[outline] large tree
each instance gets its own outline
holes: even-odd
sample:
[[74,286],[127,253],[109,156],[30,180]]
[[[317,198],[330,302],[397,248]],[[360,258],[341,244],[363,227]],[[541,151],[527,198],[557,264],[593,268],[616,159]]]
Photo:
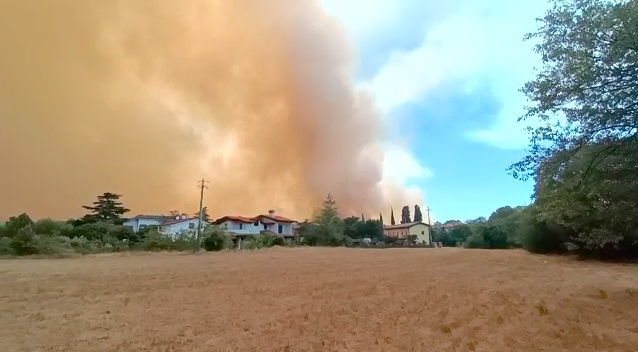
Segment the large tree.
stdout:
[[340,217],[336,202],[329,193],[323,203],[323,207],[317,211],[313,217],[311,224],[304,229],[302,235],[309,240],[314,245],[340,245],[345,244],[346,237],[344,235],[344,220]]
[[414,222],[422,222],[423,220],[422,213],[419,205],[415,205],[414,216]]
[[113,193],[107,192],[97,197],[97,201],[93,202],[93,206],[81,206],[85,209],[89,210],[91,212],[83,217],[83,221],[86,223],[101,222],[122,223],[122,216],[131,210],[124,207],[122,202],[120,202],[121,195]]
[[401,223],[403,224],[407,223],[411,223],[411,218],[409,205],[408,207],[407,205],[402,208]]
[[638,189],[638,42],[638,7],[634,1],[581,0],[553,0],[553,7],[539,20],[540,26],[537,31],[529,34],[526,38],[540,40],[534,49],[541,57],[543,64],[535,79],[527,83],[522,90],[531,103],[522,119],[538,127],[531,128],[529,152],[525,158],[510,168],[514,177],[524,179],[531,177],[536,178],[535,198],[543,221],[554,221],[579,233],[574,239],[580,246],[590,249],[616,247],[633,243],[637,237],[638,227],[633,219],[637,219]]
[[391,220],[390,218],[391,223],[389,224],[394,225],[396,224],[393,212],[393,208],[391,206]]
[[[209,216],[207,207],[203,207],[202,210],[202,220],[206,222],[209,222],[210,220],[210,216]],[[194,215],[197,219],[198,218],[200,217],[200,213],[199,211],[194,214]]]

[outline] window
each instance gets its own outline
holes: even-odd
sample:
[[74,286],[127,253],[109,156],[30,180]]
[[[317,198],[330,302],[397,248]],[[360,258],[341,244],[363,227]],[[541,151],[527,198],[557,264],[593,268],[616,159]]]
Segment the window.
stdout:
[[188,226],[189,226],[189,229],[194,229],[195,227],[195,223],[190,222]]
[[278,226],[278,232],[280,235],[283,231],[283,227],[280,223]]
[[239,223],[239,228],[240,230],[243,229],[243,224],[241,223]]
[[424,235],[424,231],[422,231],[422,235]]
[[259,221],[255,221],[254,224],[254,226],[258,226],[259,225]]
[[266,230],[267,230],[267,224],[263,224],[263,229]]

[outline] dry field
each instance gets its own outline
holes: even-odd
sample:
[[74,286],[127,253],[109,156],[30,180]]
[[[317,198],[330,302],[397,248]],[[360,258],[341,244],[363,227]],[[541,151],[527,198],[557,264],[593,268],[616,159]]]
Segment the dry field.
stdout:
[[151,254],[105,255],[72,259],[0,260],[0,351],[260,351],[491,351],[633,351],[638,351],[638,266],[573,261],[563,258],[536,256],[520,251],[498,251],[447,249],[388,249],[384,250],[300,248],[206,254]]

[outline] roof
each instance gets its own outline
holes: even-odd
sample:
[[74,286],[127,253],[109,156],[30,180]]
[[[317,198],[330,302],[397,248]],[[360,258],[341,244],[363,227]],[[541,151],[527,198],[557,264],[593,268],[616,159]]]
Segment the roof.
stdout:
[[294,220],[275,214],[276,215],[265,215],[261,214],[263,215],[259,215],[254,219],[263,218],[267,218],[278,222],[293,223],[298,221]]
[[421,224],[426,225],[424,226],[429,226],[429,225],[422,222],[413,222],[409,223],[400,224],[392,225],[384,225],[384,229],[394,229],[409,228],[416,225]]
[[[194,220],[198,220],[198,218],[194,217],[187,217],[189,218],[179,219],[170,219],[162,222],[161,225],[164,226],[168,226],[184,222]],[[204,222],[206,221],[201,221]]]
[[228,220],[233,221],[245,223],[249,223],[251,224],[255,222],[255,220],[254,219],[241,216],[225,216],[218,219],[213,222],[214,224],[218,224]]
[[212,223],[218,224],[228,220],[233,221],[245,223],[249,223],[251,224],[257,222],[255,221],[260,221],[265,224],[273,224],[277,222],[282,223],[294,223],[297,221],[278,215],[263,215],[263,214],[251,218],[242,216],[226,216],[219,218]]
[[141,214],[129,219],[127,220],[149,219],[147,220],[162,220],[166,218],[166,216],[160,215],[145,215]]

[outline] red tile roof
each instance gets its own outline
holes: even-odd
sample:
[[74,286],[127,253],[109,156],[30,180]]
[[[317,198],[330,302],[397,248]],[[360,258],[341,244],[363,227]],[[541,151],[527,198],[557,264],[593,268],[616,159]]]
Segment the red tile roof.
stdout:
[[218,219],[213,222],[214,224],[218,224],[228,220],[245,223],[254,223],[255,221],[254,219],[241,216],[225,216],[223,217]]
[[293,223],[298,221],[294,220],[275,214],[276,215],[267,215],[261,214],[263,215],[259,215],[254,219],[263,218],[267,218],[278,222]]
[[240,216],[225,216],[218,219],[213,222],[214,224],[218,224],[228,220],[240,222],[245,223],[253,223],[257,221],[260,221],[265,224],[274,224],[275,222],[286,223],[294,223],[297,221],[278,215],[263,215],[263,214],[251,218]]

